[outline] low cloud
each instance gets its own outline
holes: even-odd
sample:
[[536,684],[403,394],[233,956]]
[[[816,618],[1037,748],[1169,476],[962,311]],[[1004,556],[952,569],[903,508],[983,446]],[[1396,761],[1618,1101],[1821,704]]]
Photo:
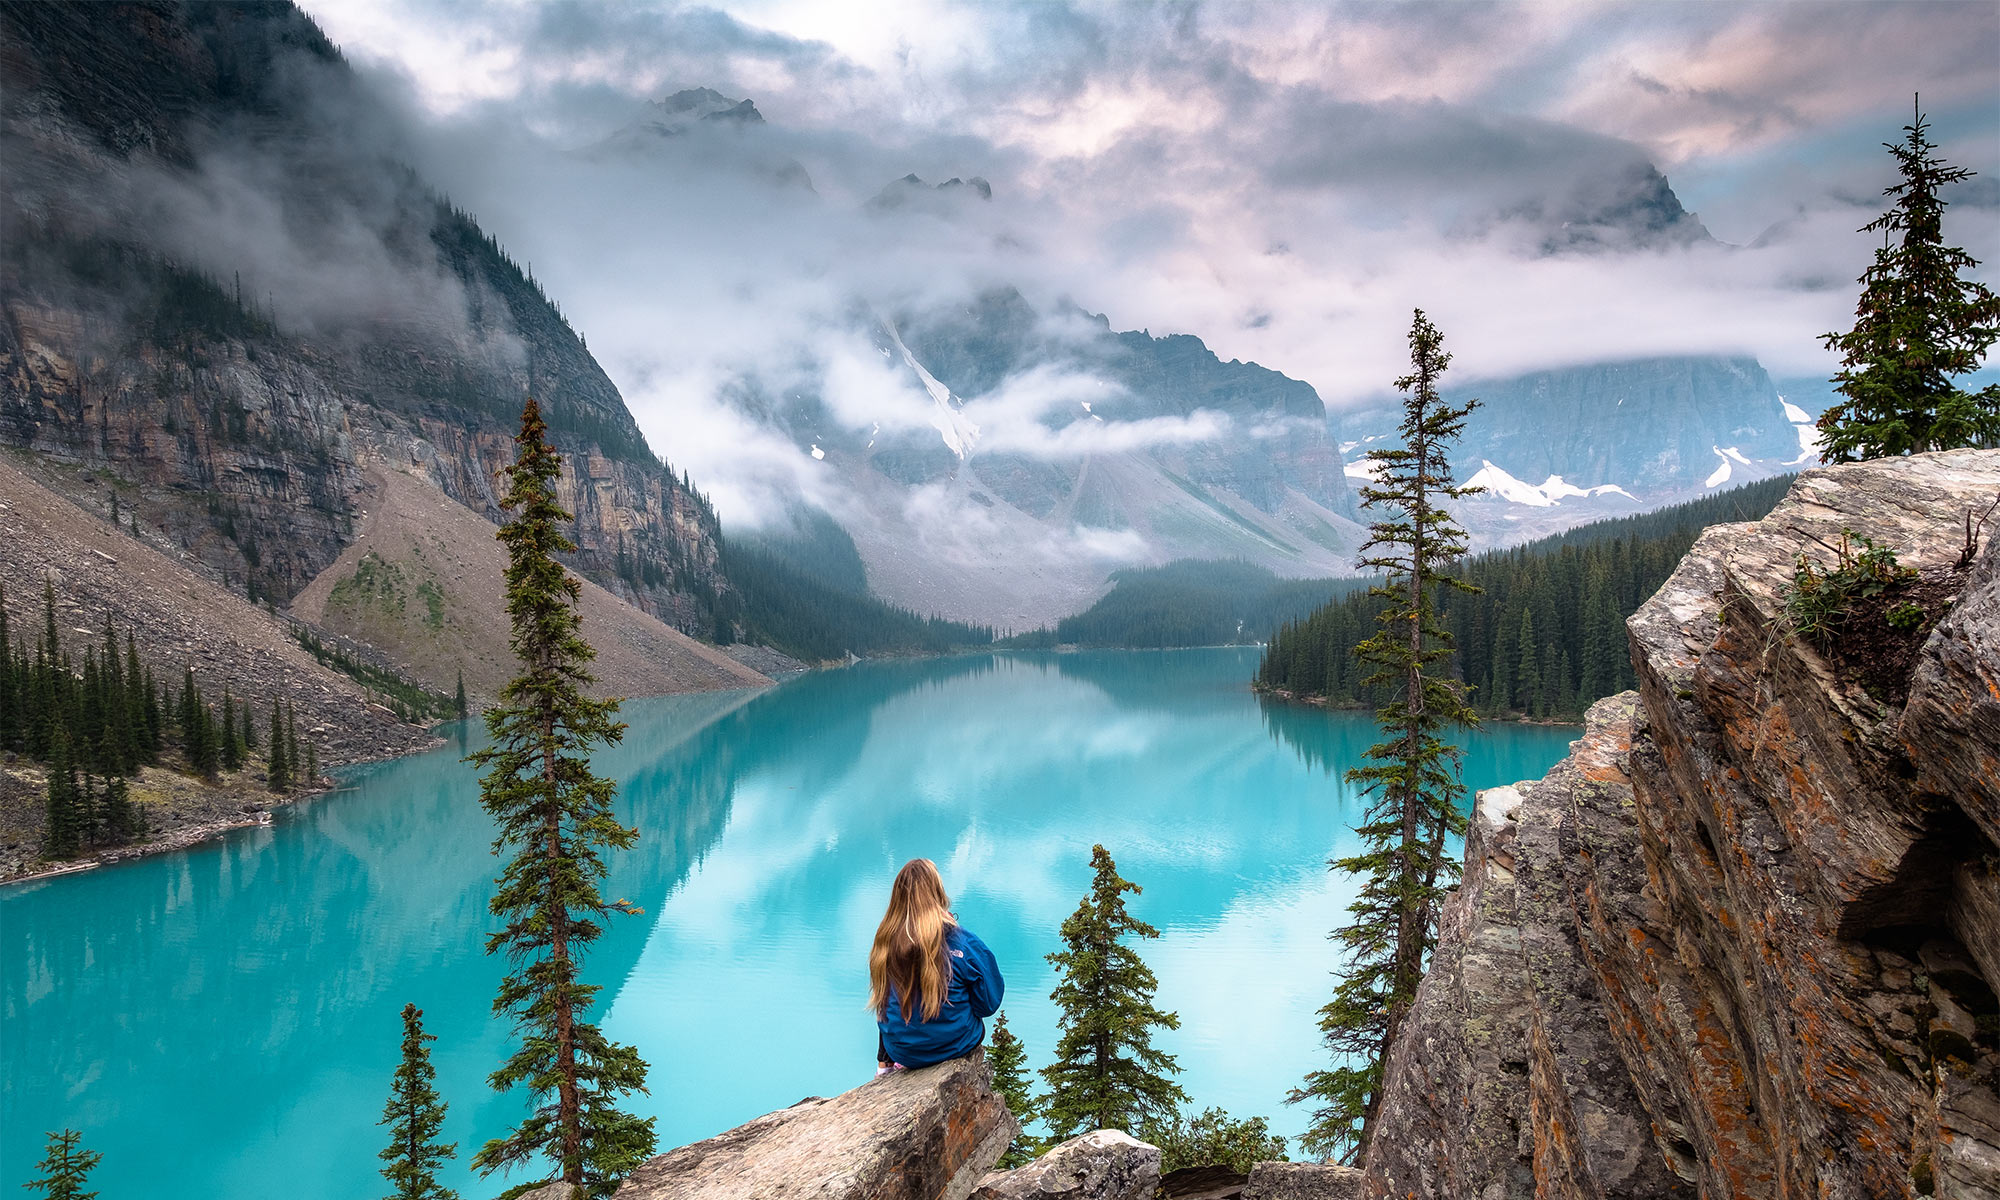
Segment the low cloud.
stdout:
[[[1402,370],[1410,309],[1423,306],[1445,331],[1461,379],[1658,353],[1750,353],[1787,376],[1828,368],[1816,335],[1847,323],[1890,164],[1876,143],[1897,137],[1910,80],[1921,81],[1955,161],[1992,173],[2000,15],[1984,5],[1652,6],[978,6],[840,22],[827,7],[778,5],[727,13],[668,4],[526,6],[348,3],[320,15],[394,110],[416,163],[536,271],[624,392],[654,446],[714,493],[727,520],[756,521],[796,495],[841,508],[838,474],[745,409],[811,400],[848,432],[924,432],[935,403],[873,339],[879,314],[952,310],[994,287],[1017,287],[1045,314],[1067,299],[1125,329],[1197,333],[1216,351],[1308,380],[1334,409],[1377,398]],[[1121,423],[1080,412],[1103,380],[1075,364],[1023,374],[966,406],[982,449],[1051,459],[1256,433],[1206,413]],[[646,102],[695,85],[754,100],[766,123],[696,128],[609,154],[606,141],[647,116]],[[1658,165],[1721,240],[1616,235],[1657,215],[1646,171]],[[912,171],[930,182],[983,175],[994,194],[880,211],[867,201]],[[1948,232],[1983,260],[2000,254],[2000,229],[1977,219],[1974,192],[1948,214]]]

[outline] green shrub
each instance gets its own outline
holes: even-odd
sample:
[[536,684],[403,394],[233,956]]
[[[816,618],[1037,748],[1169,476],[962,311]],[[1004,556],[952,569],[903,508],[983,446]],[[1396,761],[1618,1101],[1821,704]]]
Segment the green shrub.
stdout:
[[[1824,647],[1837,635],[1856,603],[1906,585],[1917,577],[1917,570],[1900,566],[1893,550],[1875,545],[1873,540],[1844,529],[1839,545],[1830,547],[1835,552],[1836,562],[1830,569],[1817,565],[1804,553],[1797,554],[1792,584],[1785,592],[1785,612],[1799,634]],[[1889,610],[1889,623],[1897,629],[1915,629],[1923,623],[1923,609],[1907,602]],[[1903,614],[1905,610],[1914,610],[1914,618]]]
[[1286,1138],[1269,1133],[1266,1118],[1256,1117],[1236,1121],[1221,1109],[1211,1107],[1193,1118],[1178,1112],[1165,1122],[1146,1121],[1139,1132],[1141,1139],[1160,1148],[1162,1173],[1192,1167],[1223,1166],[1245,1175],[1256,1161],[1286,1161]]

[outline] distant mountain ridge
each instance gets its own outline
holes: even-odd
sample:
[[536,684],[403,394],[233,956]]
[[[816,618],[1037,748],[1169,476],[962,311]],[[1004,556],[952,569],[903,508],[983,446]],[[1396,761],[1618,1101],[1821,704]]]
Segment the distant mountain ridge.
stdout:
[[[1632,514],[1793,471],[1816,460],[1810,416],[1785,401],[1764,369],[1751,357],[1690,355],[1586,364],[1448,386],[1443,395],[1453,403],[1479,399],[1451,453],[1457,481],[1486,488],[1486,494],[1462,502],[1462,516],[1478,548],[1502,545],[1551,534],[1587,521]],[[1367,449],[1393,441],[1396,412],[1384,404],[1341,414],[1347,472],[1365,478]]]

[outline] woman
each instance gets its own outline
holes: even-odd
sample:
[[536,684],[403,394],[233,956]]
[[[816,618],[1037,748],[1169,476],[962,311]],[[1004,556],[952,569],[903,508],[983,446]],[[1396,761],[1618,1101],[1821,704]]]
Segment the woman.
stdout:
[[927,1066],[968,1054],[981,1044],[984,1034],[983,1018],[996,1012],[1002,1002],[1004,982],[991,952],[980,939],[957,924],[934,862],[919,858],[906,863],[894,880],[889,903],[870,950],[870,1003],[878,1022],[878,1072]]

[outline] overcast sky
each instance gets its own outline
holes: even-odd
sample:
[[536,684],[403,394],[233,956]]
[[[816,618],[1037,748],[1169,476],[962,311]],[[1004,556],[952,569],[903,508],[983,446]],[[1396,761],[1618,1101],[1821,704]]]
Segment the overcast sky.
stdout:
[[[1313,383],[1333,408],[1379,395],[1399,370],[1410,308],[1422,305],[1444,330],[1462,378],[1649,353],[1749,352],[1780,376],[1825,372],[1818,334],[1847,324],[1872,240],[1859,232],[1894,175],[1881,142],[1898,138],[1918,89],[1948,158],[1983,174],[1955,195],[1946,233],[1985,260],[2000,252],[2000,3],[1229,4],[959,4],[766,0],[724,5],[511,3],[504,0],[307,0],[306,8],[407,119],[418,164],[534,268],[618,381],[654,442],[710,480],[761,452],[771,472],[797,471],[782,447],[747,448],[751,432],[712,410],[715,394],[749,365],[780,387],[789,371],[825,376],[857,351],[840,318],[858,302],[889,308],[1012,284],[1041,306],[1066,297],[1123,327],[1198,334],[1224,357],[1252,359]],[[1715,240],[1556,246],[1550,230],[1620,209],[1654,165]],[[754,102],[769,124],[744,135],[699,130],[637,155],[606,152],[601,143],[645,115],[644,102],[700,85]],[[886,218],[865,206],[887,181],[912,171],[930,181],[979,174],[993,183],[990,203],[963,195]],[[812,190],[782,178],[795,163]]]

